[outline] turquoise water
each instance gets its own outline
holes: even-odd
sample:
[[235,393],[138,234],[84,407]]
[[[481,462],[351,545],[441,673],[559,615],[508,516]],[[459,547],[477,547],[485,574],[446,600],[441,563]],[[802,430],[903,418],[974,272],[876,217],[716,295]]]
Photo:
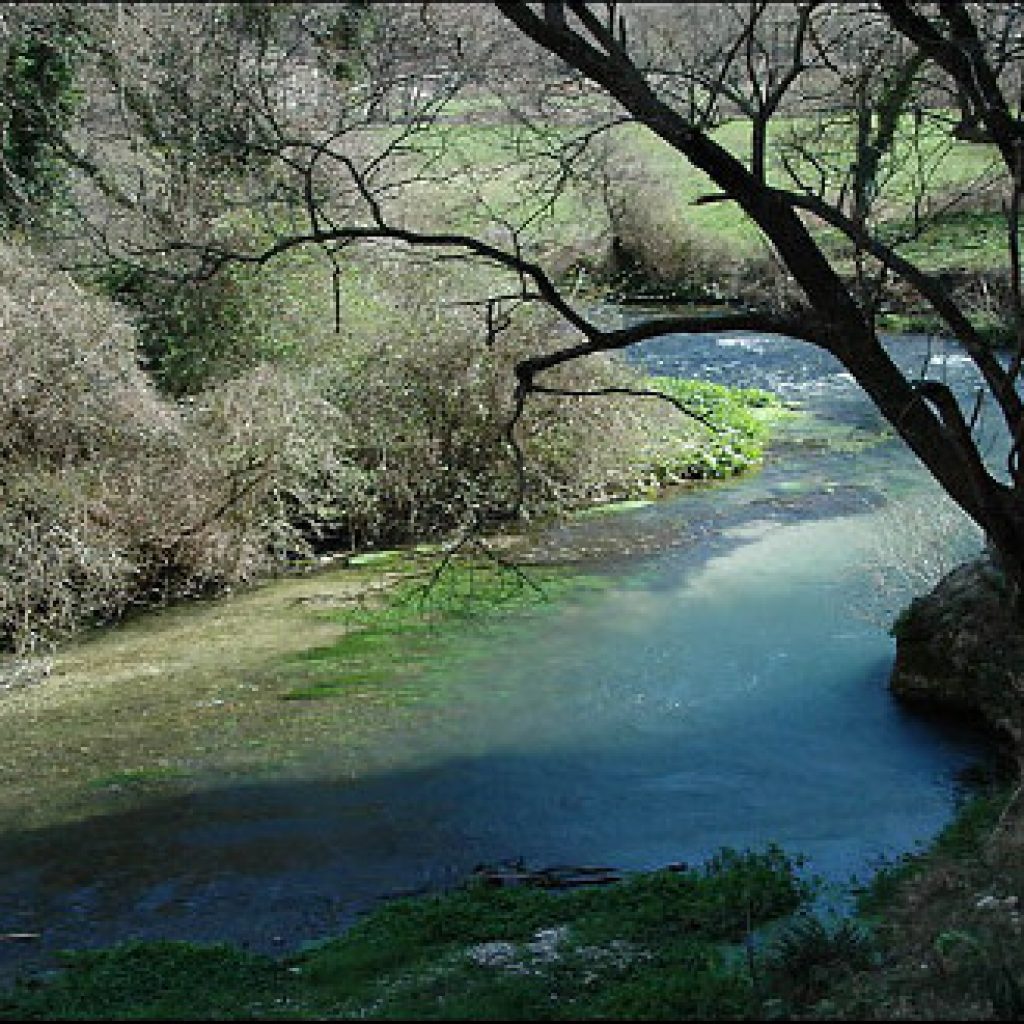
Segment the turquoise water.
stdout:
[[[841,882],[930,839],[952,814],[960,772],[980,754],[977,737],[909,715],[891,700],[886,685],[894,650],[887,624],[907,599],[980,542],[895,441],[880,439],[881,424],[842,372],[814,350],[782,339],[706,338],[651,346],[637,354],[657,370],[767,385],[825,417],[814,431],[781,438],[762,472],[724,485],[688,491],[636,511],[552,528],[544,542],[552,550],[581,539],[610,553],[601,564],[613,584],[506,629],[452,669],[445,703],[416,727],[382,733],[372,760],[358,771],[329,743],[287,777],[226,784],[42,835],[0,881],[0,907],[9,930],[45,930],[43,948],[102,944],[131,937],[229,939],[270,951],[333,933],[381,897],[456,884],[478,864],[520,858],[534,866],[573,863],[640,869],[699,860],[724,845],[757,847],[773,841],[808,858],[808,870]],[[956,360],[935,365],[967,388],[971,384],[967,366]],[[927,360],[925,342],[904,341],[900,358]]]

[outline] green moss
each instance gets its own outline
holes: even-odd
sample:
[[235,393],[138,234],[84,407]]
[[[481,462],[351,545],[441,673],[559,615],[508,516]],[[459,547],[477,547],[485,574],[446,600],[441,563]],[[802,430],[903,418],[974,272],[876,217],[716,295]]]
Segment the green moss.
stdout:
[[301,651],[285,660],[286,678],[302,680],[281,695],[286,700],[310,700],[361,694],[393,703],[432,699],[441,695],[453,661],[473,650],[466,629],[489,636],[511,617],[544,609],[556,596],[584,586],[583,576],[529,568],[513,568],[494,560],[475,557],[455,557],[443,562],[418,560],[415,551],[389,552],[389,566],[402,565],[409,576],[372,605],[322,613],[343,623],[347,631],[333,643]]
[[109,791],[138,790],[164,786],[188,778],[188,773],[182,769],[174,766],[160,765],[153,765],[112,772],[91,779],[88,784],[90,788]]

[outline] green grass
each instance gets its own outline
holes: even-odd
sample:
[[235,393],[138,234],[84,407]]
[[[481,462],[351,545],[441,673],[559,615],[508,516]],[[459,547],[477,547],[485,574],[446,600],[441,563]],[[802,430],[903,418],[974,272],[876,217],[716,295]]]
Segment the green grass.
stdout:
[[[898,252],[927,272],[940,272],[944,270],[980,271],[1004,264],[1007,259],[1007,226],[1005,216],[1000,212],[951,211],[925,229],[919,237],[899,245]],[[891,232],[897,238],[906,233],[905,224],[893,223]]]
[[793,913],[810,899],[814,886],[799,876],[798,864],[776,847],[759,852],[724,851],[699,869],[640,873],[606,886],[554,891],[531,887],[496,888],[477,881],[446,894],[391,901],[361,920],[345,934],[278,961],[217,945],[135,942],[66,956],[64,971],[46,980],[21,984],[0,995],[0,1017],[7,1019],[251,1018],[504,1019],[642,1018],[671,1020],[751,1016],[758,1004],[743,949],[757,928]]
[[[904,234],[922,175],[937,206],[963,193],[963,203],[969,207],[978,199],[980,183],[987,180],[998,158],[994,146],[954,140],[949,133],[949,123],[939,113],[922,124],[918,153],[909,145],[913,134],[909,117],[903,120],[902,141],[891,160],[883,166],[883,234]],[[958,209],[955,203],[949,211],[938,216],[920,239],[900,246],[900,252],[930,272],[949,268],[982,269],[1005,266],[1007,259],[1005,221],[1001,214]],[[648,147],[664,172],[678,177],[678,197],[685,210],[686,223],[698,234],[739,255],[756,255],[762,251],[758,233],[735,203],[715,203],[700,207],[689,206],[696,197],[711,190],[704,174],[685,167],[666,145],[648,135],[640,144]],[[809,129],[809,122],[795,118],[777,120],[769,134],[769,181],[785,189],[794,187],[778,156],[778,150],[791,137]],[[744,121],[733,121],[713,132],[714,138],[740,159],[750,160],[750,129]],[[845,124],[834,131],[832,161],[837,168],[848,168],[853,158],[852,135]],[[812,231],[827,247],[835,247],[837,236],[829,229],[810,220]]]
[[[555,174],[561,167],[552,157],[558,145],[578,135],[582,129],[562,124],[543,125],[530,130],[491,123],[435,126],[414,137],[414,146],[431,157],[431,165],[447,183],[454,174],[466,192],[478,188],[489,209],[519,223],[531,221],[536,237],[551,236],[586,239],[580,225],[592,223],[597,212],[593,194],[570,186],[548,209],[544,192],[528,174]],[[664,221],[681,227],[697,246],[739,260],[762,257],[765,251],[760,233],[735,202],[695,205],[695,200],[718,191],[708,177],[642,125],[628,124],[615,128],[609,135],[617,154],[615,169],[628,181],[633,173],[641,190],[647,181],[659,183],[656,195],[674,197],[675,208],[662,211]],[[898,229],[910,214],[922,182],[938,205],[959,196],[970,208],[998,165],[994,146],[955,140],[950,133],[952,119],[942,110],[930,112],[916,130],[910,116],[904,117],[895,151],[883,161],[880,178],[882,219]],[[1005,265],[1005,241],[992,233],[997,217],[954,210],[939,216],[931,236],[905,248],[908,255],[923,258],[926,268],[956,266],[965,260],[970,268]],[[798,117],[776,119],[769,131],[768,176],[771,183],[784,188],[795,187],[779,155],[796,140],[817,130],[814,122]],[[838,120],[826,129],[815,150],[840,174],[846,173],[854,157],[851,125]],[[745,163],[750,162],[751,128],[745,120],[733,120],[710,132],[713,139]],[[835,233],[811,220],[811,229],[827,245],[836,243]],[[459,224],[466,227],[478,226],[468,214]]]

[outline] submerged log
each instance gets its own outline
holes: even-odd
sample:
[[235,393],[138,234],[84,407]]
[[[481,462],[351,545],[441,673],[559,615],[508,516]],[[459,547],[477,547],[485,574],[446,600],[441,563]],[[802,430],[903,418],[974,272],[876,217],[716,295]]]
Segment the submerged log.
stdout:
[[529,868],[519,861],[494,865],[478,865],[472,872],[473,878],[487,885],[497,887],[518,887],[529,886],[558,889],[611,884],[622,880],[622,874],[613,868],[605,866],[553,866],[536,869]]

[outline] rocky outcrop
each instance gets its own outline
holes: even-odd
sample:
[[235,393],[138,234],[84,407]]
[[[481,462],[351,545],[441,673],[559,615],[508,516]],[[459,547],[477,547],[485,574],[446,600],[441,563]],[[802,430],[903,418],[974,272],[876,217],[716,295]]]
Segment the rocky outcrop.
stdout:
[[1012,743],[1019,758],[1024,747],[1024,624],[1012,611],[1005,579],[989,558],[984,557],[951,571],[930,593],[913,601],[897,620],[892,631],[898,646],[890,683],[893,694],[910,705],[979,721]]

